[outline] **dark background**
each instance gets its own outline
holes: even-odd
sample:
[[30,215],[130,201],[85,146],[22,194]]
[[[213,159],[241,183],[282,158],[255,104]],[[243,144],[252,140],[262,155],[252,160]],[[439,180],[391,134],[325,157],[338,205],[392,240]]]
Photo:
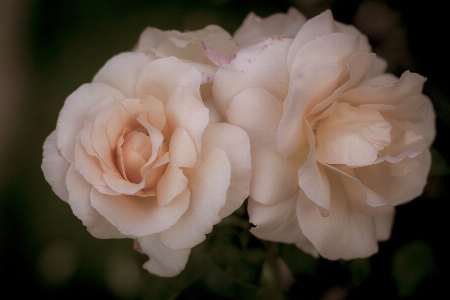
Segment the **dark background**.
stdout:
[[[293,272],[296,282],[284,294],[285,299],[432,299],[449,297],[449,218],[448,214],[450,145],[447,141],[450,127],[449,25],[448,8],[444,1],[422,1],[300,0],[294,1],[270,0],[210,0],[190,1],[155,0],[151,1],[63,0],[0,0],[0,269],[0,299],[43,296],[47,299],[197,299],[204,296],[210,299],[271,299],[282,298],[280,294],[271,294],[270,281],[265,276],[263,264],[267,249],[275,245],[262,244],[230,219],[217,226],[204,244],[195,248],[185,271],[175,278],[163,279],[149,274],[140,267],[147,257],[132,251],[132,240],[101,240],[93,238],[72,213],[69,206],[55,196],[41,173],[42,145],[46,137],[55,127],[57,117],[66,97],[80,85],[89,81],[108,59],[119,52],[131,50],[145,26],[153,26],[161,29],[196,30],[214,22],[232,33],[251,10],[264,17],[276,12],[285,12],[289,6],[296,6],[309,18],[330,7],[336,20],[354,24],[368,35],[376,53],[388,60],[389,70],[397,75],[408,69],[426,76],[425,93],[432,99],[437,115],[437,137],[432,149],[433,163],[428,185],[420,198],[398,208],[391,239],[380,244],[380,252],[370,258],[348,262],[314,259],[291,246],[281,245],[277,249]],[[240,211],[233,217],[245,217],[245,211]]]

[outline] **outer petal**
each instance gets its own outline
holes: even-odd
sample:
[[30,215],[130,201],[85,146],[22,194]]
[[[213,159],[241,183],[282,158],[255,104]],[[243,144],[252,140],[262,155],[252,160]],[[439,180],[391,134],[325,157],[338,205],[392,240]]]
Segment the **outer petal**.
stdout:
[[180,194],[167,205],[160,207],[157,203],[156,197],[143,197],[127,195],[122,195],[114,196],[102,194],[94,188],[90,194],[92,205],[124,234],[135,236],[143,236],[159,232],[168,228],[178,221],[188,208],[190,200],[190,192],[188,188]]
[[289,79],[285,63],[288,48],[291,42],[291,38],[278,38],[271,38],[259,43],[240,50],[229,64],[221,67],[217,72],[214,79],[213,89],[213,93],[220,110],[225,115],[228,108],[234,97],[247,88],[257,88],[264,89],[271,93],[282,102],[287,94]]
[[250,198],[248,204],[249,222],[257,226],[249,230],[252,234],[259,238],[275,242],[292,243],[306,252],[314,256],[317,256],[318,252],[305,236],[300,228],[296,214],[296,204],[298,197],[298,193],[294,193],[292,196],[274,205],[264,205]]
[[339,65],[320,62],[309,64],[303,68],[296,74],[291,79],[288,95],[284,103],[284,113],[277,131],[277,148],[283,156],[288,157],[297,151],[303,137],[304,128],[303,127],[303,116],[317,104],[331,95],[338,85],[342,69]]
[[172,277],[177,275],[184,269],[189,257],[191,249],[183,249],[175,250],[164,246],[160,241],[157,234],[154,234],[138,238],[139,245],[143,252],[151,258],[142,266],[151,273],[164,277]]
[[114,226],[93,207],[91,203],[90,194],[93,187],[75,170],[73,163],[68,171],[66,181],[69,194],[69,198],[68,202],[75,216],[82,220],[84,226],[86,226],[88,231],[95,237],[104,239],[111,238],[123,238],[127,236],[119,232],[115,226]]
[[211,232],[213,226],[221,221],[219,214],[226,201],[227,193],[230,183],[231,169],[229,161],[224,151],[212,145],[205,145],[202,150],[202,164],[189,175],[189,184],[188,186],[191,191],[191,201],[188,209],[178,222],[167,230],[159,233],[159,238],[164,245],[173,249],[191,248],[203,241],[207,233]]
[[91,107],[106,99],[113,98],[119,101],[125,97],[122,93],[110,86],[102,83],[92,83],[90,84],[85,84],[80,87],[67,98],[63,107],[59,114],[57,125],[58,147],[63,155],[70,164],[74,161],[74,152],[76,137],[83,127],[85,119],[87,119],[88,114]]
[[388,201],[390,204],[395,206],[411,200],[418,196],[422,193],[427,181],[427,177],[431,164],[431,156],[429,150],[425,150],[422,154],[412,158],[406,158],[398,163],[390,163],[386,161],[370,166],[355,169],[356,176],[362,183]]
[[374,217],[375,224],[376,228],[376,232],[377,240],[380,241],[386,241],[390,238],[394,221],[395,213],[395,209],[390,213]]
[[199,72],[189,64],[185,63],[174,57],[169,57],[152,61],[143,68],[141,75],[137,83],[136,90],[136,97],[142,99],[146,99],[149,94],[160,100],[165,105],[173,93],[177,88],[182,86],[190,91],[196,98],[200,99],[199,87],[201,82],[201,77]]
[[302,162],[303,157],[298,157],[298,154],[287,158],[283,157],[276,149],[276,130],[282,115],[282,103],[267,91],[260,89],[248,89],[236,96],[228,109],[227,114],[229,122],[243,128],[248,134],[250,138],[253,173],[251,185],[251,197],[257,201],[264,204],[274,204],[290,196],[298,189],[297,176],[297,172]]
[[69,199],[69,195],[66,184],[66,176],[69,169],[70,165],[67,161],[61,154],[57,146],[57,135],[55,130],[48,136],[44,143],[43,148],[43,158],[41,167],[45,178],[47,182],[51,185],[52,189],[58,197],[67,202]]
[[242,205],[245,199],[249,196],[250,190],[250,182],[252,174],[251,158],[250,153],[250,142],[247,134],[240,128],[228,123],[216,123],[208,125],[202,137],[202,145],[213,145],[224,150],[230,162],[231,172],[230,186],[227,192],[227,199],[225,205],[220,212],[220,217],[223,218],[231,214]]
[[321,216],[316,205],[305,196],[300,195],[297,205],[297,215],[300,226],[304,234],[312,243],[318,251],[323,257],[331,260],[342,259],[346,260],[371,256],[378,251],[377,239],[374,221],[372,217],[360,215],[352,211],[347,204],[347,200],[341,188],[337,182],[331,180],[331,204],[330,215],[326,218]]
[[93,82],[99,82],[107,84],[122,92],[127,98],[135,97],[135,87],[142,70],[145,65],[153,60],[152,56],[141,53],[127,52],[115,56],[108,61],[96,75],[93,80]]
[[251,12],[247,16],[240,27],[235,31],[234,36],[235,40],[241,48],[262,40],[271,36],[285,36],[294,37],[300,29],[307,19],[298,10],[293,7],[288,9],[287,14],[279,13],[273,14],[266,18],[261,18]]

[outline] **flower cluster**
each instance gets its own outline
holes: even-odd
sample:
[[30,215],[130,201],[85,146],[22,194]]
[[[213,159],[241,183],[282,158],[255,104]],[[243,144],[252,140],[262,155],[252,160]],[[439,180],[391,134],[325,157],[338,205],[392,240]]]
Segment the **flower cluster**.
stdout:
[[394,207],[411,200],[423,192],[431,162],[429,148],[434,138],[434,112],[430,101],[422,92],[424,77],[407,71],[399,78],[384,72],[386,63],[372,52],[366,37],[353,27],[335,21],[329,10],[309,20],[292,8],[285,14],[276,14],[264,19],[250,13],[233,37],[218,26],[208,26],[202,30],[185,33],[148,28],[142,34],[134,51],[120,54],[108,61],[90,83],[83,85],[68,97],[60,113],[56,129],[45,141],[42,168],[46,179],[60,198],[67,202],[92,235],[99,238],[133,238],[137,249],[147,254],[151,259],[143,266],[150,272],[162,276],[175,276],[183,270],[192,248],[202,242],[215,225],[242,205],[247,196],[250,222],[256,226],[250,231],[257,237],[265,240],[295,244],[305,252],[331,259],[350,259],[370,256],[378,251],[378,242],[389,239],[394,217]]

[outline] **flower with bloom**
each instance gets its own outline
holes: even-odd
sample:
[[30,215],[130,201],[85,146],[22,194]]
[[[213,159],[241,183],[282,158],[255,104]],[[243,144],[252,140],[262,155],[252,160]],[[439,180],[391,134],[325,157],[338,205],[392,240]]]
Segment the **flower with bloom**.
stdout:
[[[422,193],[430,166],[430,153],[428,149],[434,138],[434,112],[430,101],[422,92],[424,77],[407,71],[400,78],[384,73],[386,64],[372,52],[366,37],[353,27],[334,21],[329,10],[302,24],[298,18],[299,31],[293,35],[285,30],[284,25],[270,30],[271,37],[261,40],[264,35],[257,27],[270,19],[247,21],[237,32],[237,37],[250,36],[251,42],[239,41],[244,45],[229,64],[221,66],[214,79],[213,93],[220,109],[229,122],[246,130],[250,137],[253,171],[248,209],[251,223],[257,226],[251,230],[256,237],[277,242],[294,243],[305,251],[314,255],[319,254],[328,259],[350,259],[370,256],[378,251],[378,242],[389,238],[393,221],[395,206],[411,200]],[[278,24],[284,24],[296,14],[291,12]]]
[[[180,58],[163,54],[173,48],[158,49],[158,59],[154,50],[122,53],[107,62],[90,83],[81,86],[67,98],[59,116],[56,129],[45,141],[42,167],[45,177],[57,195],[71,206],[73,213],[80,219],[92,235],[99,238],[134,238],[139,249],[151,257],[144,266],[149,272],[162,276],[174,276],[183,270],[188,259],[191,248],[203,241],[214,225],[230,214],[240,206],[248,195],[251,175],[249,139],[246,133],[238,127],[227,123],[210,122],[209,112],[202,100],[200,90],[204,77],[201,72],[202,64],[189,61],[189,54],[206,59],[214,54],[214,59],[225,58],[219,45],[212,50],[205,45],[205,49],[190,50]],[[207,29],[185,35],[197,45],[210,35]],[[222,33],[221,38],[228,38],[222,45],[232,42],[227,35]],[[216,72],[209,63],[207,70]],[[186,36],[180,34],[177,41]]]

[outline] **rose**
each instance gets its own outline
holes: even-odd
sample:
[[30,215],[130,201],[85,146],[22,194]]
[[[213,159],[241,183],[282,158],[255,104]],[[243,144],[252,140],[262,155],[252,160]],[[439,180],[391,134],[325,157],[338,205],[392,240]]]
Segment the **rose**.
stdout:
[[228,123],[209,123],[209,110],[205,107],[200,94],[201,74],[193,65],[173,57],[155,59],[152,53],[127,52],[117,55],[107,62],[94,78],[92,83],[84,84],[68,97],[60,113],[56,129],[45,141],[42,167],[45,177],[57,195],[71,206],[73,213],[80,219],[92,235],[99,238],[135,238],[136,246],[151,257],[144,266],[149,272],[162,276],[174,276],[183,270],[188,259],[191,248],[203,241],[214,225],[241,205],[249,193],[251,170],[248,135],[241,129]]
[[305,23],[293,38],[277,35],[241,49],[230,63],[221,67],[215,76],[213,90],[218,106],[229,122],[246,130],[250,137],[253,171],[248,209],[251,223],[257,226],[250,231],[257,237],[277,242],[294,243],[305,251],[314,255],[318,253],[328,259],[349,259],[369,256],[378,251],[377,241],[389,239],[395,206],[407,202],[422,193],[430,165],[430,154],[428,149],[434,138],[434,113],[429,99],[421,93],[425,78],[406,71],[400,78],[384,73],[385,63],[373,54],[365,36],[353,27],[335,22],[329,10]]

